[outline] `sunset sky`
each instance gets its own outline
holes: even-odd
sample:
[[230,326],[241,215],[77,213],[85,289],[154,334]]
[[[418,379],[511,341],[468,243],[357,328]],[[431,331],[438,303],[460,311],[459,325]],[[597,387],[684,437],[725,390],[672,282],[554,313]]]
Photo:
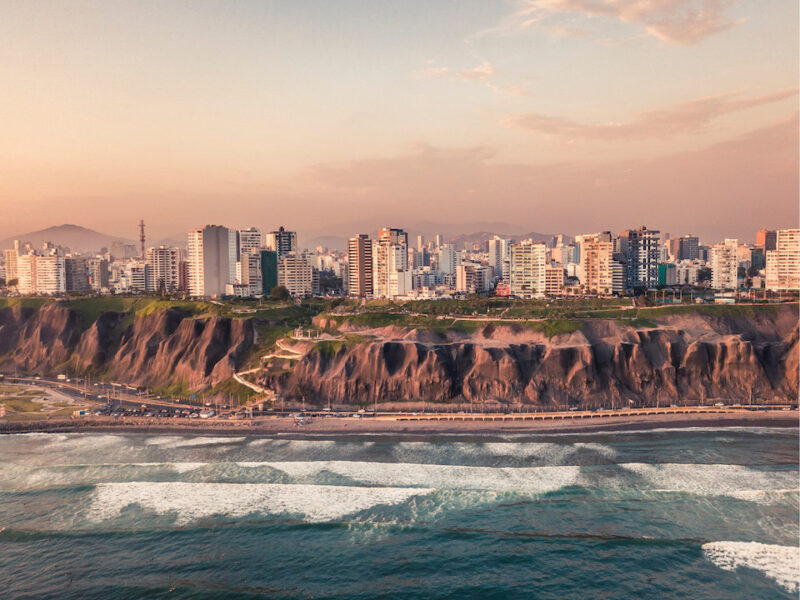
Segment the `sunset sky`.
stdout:
[[694,232],[711,242],[727,235],[753,241],[757,228],[798,226],[798,0],[531,0],[519,2],[459,1],[145,1],[49,2],[9,0],[0,4],[0,238],[67,222],[133,238],[140,217],[154,236],[169,236],[208,223],[319,232],[332,225],[369,220],[398,227],[423,220],[447,223],[499,221],[542,232],[571,234],[646,225],[676,234]]

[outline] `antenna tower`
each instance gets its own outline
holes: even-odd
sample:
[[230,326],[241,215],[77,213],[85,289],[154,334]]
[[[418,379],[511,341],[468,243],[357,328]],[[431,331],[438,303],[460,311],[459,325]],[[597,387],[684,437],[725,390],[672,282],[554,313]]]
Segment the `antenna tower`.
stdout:
[[140,242],[141,254],[141,258],[144,259],[146,254],[145,249],[145,243],[146,239],[145,234],[145,225],[143,220],[140,220],[139,226],[140,232],[140,236],[139,238]]

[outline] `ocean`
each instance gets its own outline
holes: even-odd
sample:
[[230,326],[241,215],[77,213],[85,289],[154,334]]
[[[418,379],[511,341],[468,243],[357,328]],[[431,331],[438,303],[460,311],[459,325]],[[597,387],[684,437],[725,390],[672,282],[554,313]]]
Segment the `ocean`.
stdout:
[[796,598],[800,584],[798,446],[797,430],[772,428],[724,428],[581,434],[465,436],[216,436],[149,434],[28,434],[0,436],[0,597],[5,598],[197,598],[386,598],[555,598],[694,598]]

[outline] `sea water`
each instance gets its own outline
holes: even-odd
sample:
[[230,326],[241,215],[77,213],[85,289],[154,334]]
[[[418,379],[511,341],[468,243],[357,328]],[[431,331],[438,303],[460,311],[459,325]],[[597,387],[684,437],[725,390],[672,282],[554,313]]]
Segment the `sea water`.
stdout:
[[798,446],[797,431],[774,428],[726,428],[568,435],[462,436],[222,436],[131,434],[29,434],[0,436],[0,594],[4,598],[653,598],[794,598],[800,584]]

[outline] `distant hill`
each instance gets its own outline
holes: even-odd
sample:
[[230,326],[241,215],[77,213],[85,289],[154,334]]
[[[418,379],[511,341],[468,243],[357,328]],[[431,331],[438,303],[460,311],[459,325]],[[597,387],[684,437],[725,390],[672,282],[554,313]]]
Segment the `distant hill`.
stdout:
[[[96,252],[105,247],[110,250],[112,243],[117,241],[138,246],[137,240],[104,234],[88,228],[72,224],[49,227],[45,229],[9,237],[0,241],[0,250],[12,247],[14,240],[19,240],[21,245],[29,243],[36,248],[40,248],[45,241],[68,248],[74,252],[82,252],[87,253]],[[169,246],[186,247],[186,240],[184,236],[171,236],[167,238],[155,240],[147,239],[147,247],[156,246]]]
[[135,240],[104,234],[91,229],[71,224],[65,224],[10,237],[0,241],[0,249],[12,248],[14,240],[19,240],[21,244],[29,243],[36,248],[40,248],[44,242],[49,242],[66,247],[75,252],[93,252],[98,251],[103,247],[110,248],[113,241],[119,241],[128,244],[135,244]]
[[544,234],[535,232],[531,232],[515,234],[504,234],[491,231],[479,231],[474,233],[458,235],[447,239],[447,241],[454,244],[458,249],[462,248],[464,244],[483,243],[497,235],[501,237],[515,241],[521,241],[530,239],[536,242],[549,242],[553,236],[550,234]]
[[342,250],[346,249],[347,239],[358,233],[365,233],[374,238],[377,232],[377,225],[393,226],[402,228],[409,233],[409,243],[415,247],[417,235],[423,235],[426,241],[432,241],[437,233],[442,235],[446,242],[454,243],[459,249],[465,243],[484,242],[496,235],[515,240],[533,239],[538,242],[548,242],[553,235],[535,232],[526,232],[524,227],[501,222],[474,222],[450,224],[436,223],[424,221],[416,222],[407,222],[401,219],[394,222],[378,223],[373,219],[333,224],[326,229],[301,231],[300,245],[305,248],[314,248],[319,245]]

